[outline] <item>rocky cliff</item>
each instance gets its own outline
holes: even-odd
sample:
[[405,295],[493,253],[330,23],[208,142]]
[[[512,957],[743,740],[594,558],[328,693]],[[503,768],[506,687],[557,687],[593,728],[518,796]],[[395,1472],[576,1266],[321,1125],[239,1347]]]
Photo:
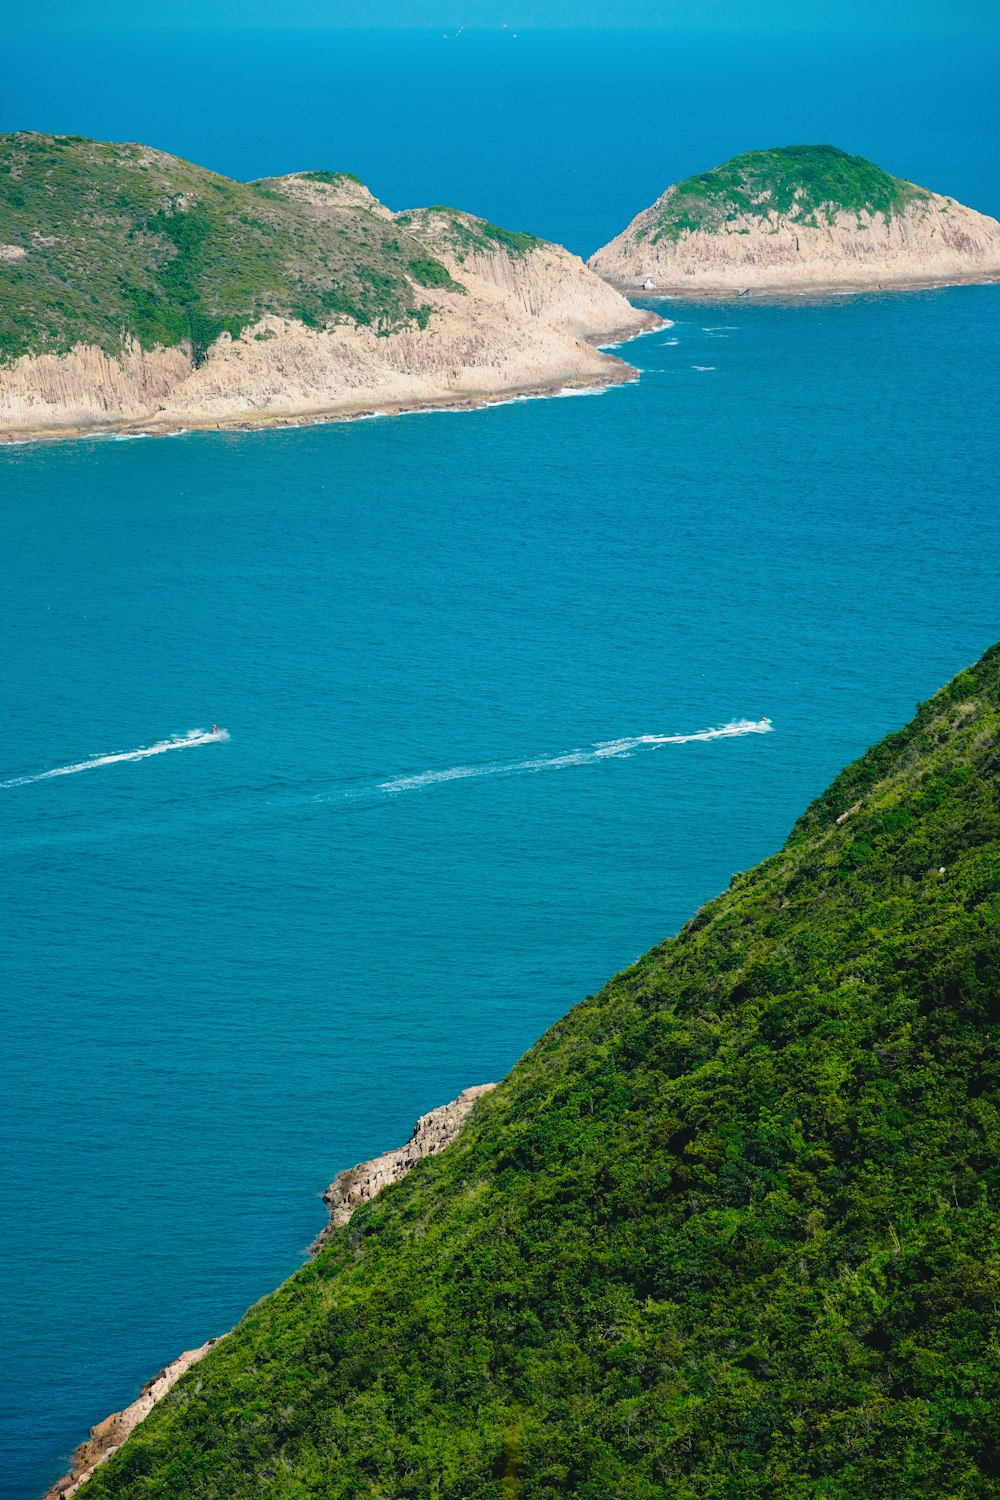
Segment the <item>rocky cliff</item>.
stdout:
[[637,310],[566,250],[451,209],[393,214],[348,173],[309,172],[242,185],[147,148],[21,134],[0,141],[0,437],[43,436],[85,430],[169,431],[184,427],[270,425],[424,406],[473,404],[503,395],[634,379],[629,366],[594,346],[656,326],[652,315]]
[[718,168],[673,185],[619,235],[592,256],[587,264],[617,287],[669,295],[736,294],[832,289],[926,286],[937,283],[1000,279],[1000,222],[889,174],[871,163],[829,147],[794,147],[742,155]]
[[409,1140],[405,1145],[339,1173],[323,1195],[330,1212],[330,1222],[311,1249],[318,1251],[333,1231],[347,1224],[356,1209],[373,1198],[385,1187],[404,1178],[418,1161],[441,1152],[455,1139],[478,1100],[497,1086],[493,1083],[467,1088],[455,1100],[420,1117]]

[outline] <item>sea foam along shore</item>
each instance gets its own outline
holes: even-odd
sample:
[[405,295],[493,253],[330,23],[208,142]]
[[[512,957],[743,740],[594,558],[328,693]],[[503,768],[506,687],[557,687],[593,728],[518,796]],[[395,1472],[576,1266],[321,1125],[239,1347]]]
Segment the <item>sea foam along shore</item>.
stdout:
[[[383,1188],[404,1178],[421,1159],[442,1152],[457,1136],[478,1102],[496,1087],[493,1082],[464,1089],[456,1099],[419,1117],[408,1143],[339,1173],[322,1195],[330,1213],[330,1221],[310,1248],[310,1255],[318,1252],[332,1232],[348,1223],[357,1208],[375,1197]],[[223,1338],[224,1334],[180,1355],[143,1387],[137,1400],[93,1426],[87,1439],[74,1451],[71,1470],[48,1490],[43,1500],[70,1500],[101,1464],[105,1463],[171,1388]]]
[[[571,372],[531,384],[512,385],[494,392],[456,391],[423,399],[375,401],[373,397],[307,412],[271,412],[220,418],[197,412],[180,421],[123,422],[115,419],[13,429],[0,427],[0,449],[50,441],[93,439],[126,440],[161,436],[178,437],[201,432],[251,432],[297,428],[443,412],[472,412],[529,400],[593,394],[637,382],[642,372],[617,358],[602,369],[583,375]],[[651,314],[657,321],[638,333],[651,333],[673,326],[672,320]],[[629,332],[604,347],[620,348],[638,335]]]

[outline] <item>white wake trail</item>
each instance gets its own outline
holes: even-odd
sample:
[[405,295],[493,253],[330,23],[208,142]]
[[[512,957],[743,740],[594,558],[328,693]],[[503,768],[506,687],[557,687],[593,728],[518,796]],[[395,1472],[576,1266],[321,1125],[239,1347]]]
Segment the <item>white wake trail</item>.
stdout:
[[186,736],[176,736],[149,746],[127,751],[98,756],[79,762],[38,773],[24,775],[0,781],[0,789],[7,789],[29,785],[41,781],[79,773],[119,763],[137,761],[176,750],[186,749],[230,740],[227,730],[206,731],[201,729],[190,731]]
[[772,732],[773,726],[767,718],[759,721],[743,720],[686,734],[664,735],[644,735],[604,742],[552,756],[542,756],[513,761],[460,766],[396,778],[379,784],[378,790],[387,794],[395,794],[454,780],[535,772],[596,763],[604,759],[629,756],[641,750],[666,745],[677,745]]

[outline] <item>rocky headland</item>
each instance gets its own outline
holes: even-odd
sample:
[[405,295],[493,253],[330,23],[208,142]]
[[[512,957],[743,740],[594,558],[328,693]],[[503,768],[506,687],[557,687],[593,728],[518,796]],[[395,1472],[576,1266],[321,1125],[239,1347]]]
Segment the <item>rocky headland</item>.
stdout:
[[654,204],[637,215],[622,233],[595,253],[587,264],[618,288],[658,295],[704,296],[918,287],[944,283],[1000,280],[1000,222],[888,173],[866,160],[826,145],[749,152],[669,187]]
[[447,1151],[433,1114],[417,1127],[428,1156],[371,1202],[371,1189],[407,1164],[398,1154],[343,1175],[327,1196],[334,1213],[356,1217],[183,1377],[83,1487],[86,1500],[255,1500],[265,1497],[393,1497],[674,1500],[884,1497],[888,1500],[984,1500],[995,1493],[1000,1331],[1000,1003],[1000,646],[919,707],[915,719],[846,768],[801,815],[784,847],[700,909],[688,923],[560,1019],[476,1109]]
[[301,172],[248,184],[232,181],[150,148],[23,133],[0,137],[0,439],[107,431],[168,432],[189,428],[267,426],[443,405],[472,405],[514,394],[623,382],[636,376],[623,361],[596,348],[657,325],[566,250],[525,233],[508,231],[457,210],[442,208],[394,214],[347,172]]

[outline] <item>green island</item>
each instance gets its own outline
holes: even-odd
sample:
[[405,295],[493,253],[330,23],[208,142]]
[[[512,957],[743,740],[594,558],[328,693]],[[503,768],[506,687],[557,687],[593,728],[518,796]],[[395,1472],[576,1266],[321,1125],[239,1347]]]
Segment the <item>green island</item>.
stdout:
[[682,179],[650,210],[648,221],[636,231],[636,238],[676,240],[685,232],[716,232],[744,217],[765,220],[773,213],[807,228],[833,223],[838,214],[882,215],[887,221],[916,199],[927,199],[925,191],[891,175],[867,159],[828,145],[802,145],[742,153],[717,168]]
[[[0,137],[0,363],[28,354],[64,354],[78,344],[94,344],[112,356],[132,340],[142,348],[188,346],[197,362],[224,331],[235,337],[266,314],[297,319],[313,329],[350,321],[382,335],[427,323],[433,308],[419,295],[424,288],[462,292],[446,267],[411,229],[412,217],[384,215],[352,173],[316,171],[251,183],[238,182],[142,145],[106,143],[76,137],[17,132]],[[537,241],[449,209],[455,237],[467,247],[522,253]]]
[[1000,1380],[997,1306],[1000,1295],[1000,1056],[1000,645],[920,707],[913,721],[849,766],[800,818],[781,851],[733,882],[680,930],[567,1014],[479,1105],[458,1141],[357,1212],[313,1261],[262,1302],[181,1381],[83,1490],[85,1500],[437,1496],[444,1500],[815,1500],[819,1497],[986,1497],[997,1493]]

